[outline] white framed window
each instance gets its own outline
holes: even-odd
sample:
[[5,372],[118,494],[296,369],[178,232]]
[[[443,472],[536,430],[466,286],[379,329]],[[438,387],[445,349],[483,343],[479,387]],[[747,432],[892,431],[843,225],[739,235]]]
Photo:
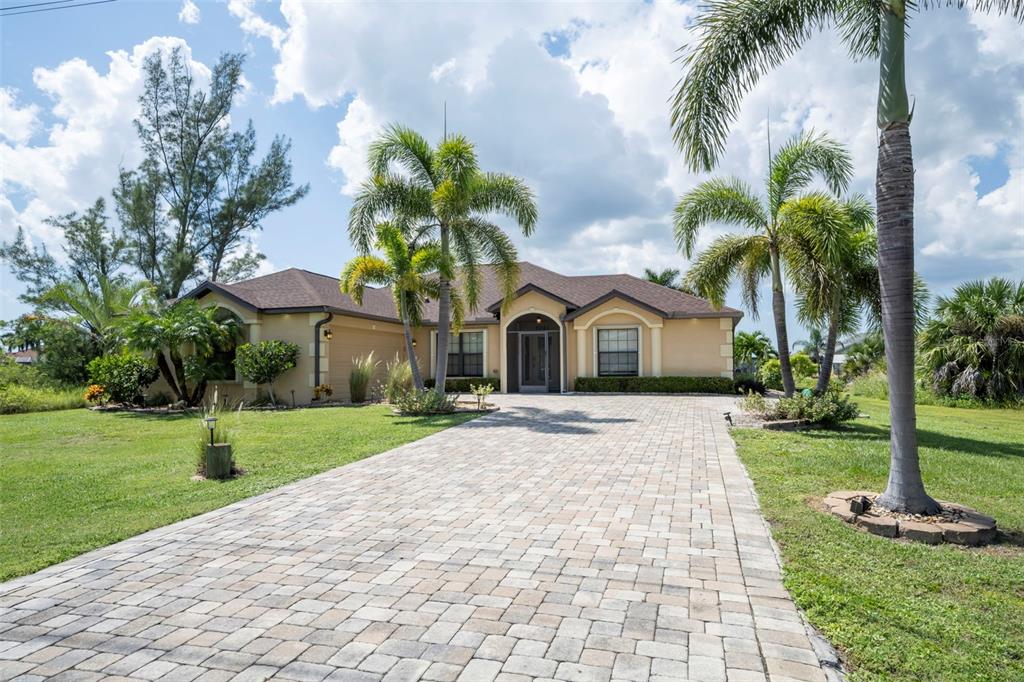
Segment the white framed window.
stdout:
[[597,376],[639,376],[640,364],[640,336],[638,327],[621,327],[619,328],[597,328],[596,336]]

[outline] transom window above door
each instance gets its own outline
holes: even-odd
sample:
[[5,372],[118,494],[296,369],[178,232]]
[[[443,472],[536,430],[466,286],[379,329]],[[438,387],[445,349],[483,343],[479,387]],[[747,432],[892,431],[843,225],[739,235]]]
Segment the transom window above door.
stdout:
[[483,377],[484,331],[470,331],[457,334],[450,334],[449,339],[448,368],[448,375],[458,377]]
[[597,329],[598,361],[598,376],[637,376],[639,367],[639,330],[635,328]]

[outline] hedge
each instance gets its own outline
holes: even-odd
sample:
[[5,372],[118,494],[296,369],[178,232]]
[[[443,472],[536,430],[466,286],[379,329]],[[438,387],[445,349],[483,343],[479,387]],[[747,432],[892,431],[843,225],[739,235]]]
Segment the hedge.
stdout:
[[680,376],[640,377],[633,376],[629,377],[578,377],[575,381],[575,391],[580,392],[656,393],[698,393],[735,394],[734,380],[723,377],[696,377]]
[[[487,377],[489,378],[450,378],[446,379],[445,388],[446,392],[469,392],[471,384],[474,385],[488,384],[492,386],[495,391],[500,391],[500,379]],[[436,383],[434,379],[425,379],[424,384],[425,388],[433,388]]]

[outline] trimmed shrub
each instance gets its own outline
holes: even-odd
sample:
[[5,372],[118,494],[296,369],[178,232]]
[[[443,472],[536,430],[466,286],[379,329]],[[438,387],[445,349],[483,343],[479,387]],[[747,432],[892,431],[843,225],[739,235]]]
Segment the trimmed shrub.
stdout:
[[352,359],[352,368],[349,380],[350,394],[350,398],[353,403],[362,403],[366,401],[368,388],[379,362],[374,360],[374,353],[371,351],[368,355]]
[[[488,377],[482,378],[447,378],[445,384],[445,392],[466,393],[471,392],[473,385],[489,384],[493,387],[495,391],[500,391],[500,379]],[[425,379],[424,384],[425,388],[433,388],[436,384],[435,379]]]
[[578,377],[575,382],[575,391],[580,392],[658,393],[698,393],[733,394],[735,390],[733,379],[724,377],[690,377],[684,376],[634,377]]
[[806,420],[814,424],[831,426],[855,419],[859,413],[858,406],[831,386],[830,389],[819,395],[809,395],[797,394],[792,397],[769,401],[755,394],[750,394],[738,403],[743,411],[758,415],[768,421],[791,420]]
[[765,384],[752,374],[737,375],[733,382],[735,392],[741,395],[745,395],[752,393],[763,396],[766,391]]
[[276,398],[273,384],[284,372],[295,367],[300,352],[297,344],[276,340],[265,340],[254,344],[248,343],[238,346],[236,350],[235,366],[244,379],[258,385],[267,384],[272,404],[276,405]]
[[113,402],[129,405],[142,404],[144,389],[154,382],[158,375],[158,370],[153,362],[133,353],[124,352],[119,354],[98,357],[89,362],[88,371],[91,383],[101,386]]
[[790,360],[793,373],[795,379],[803,379],[817,376],[818,367],[808,354],[802,352],[791,355]]

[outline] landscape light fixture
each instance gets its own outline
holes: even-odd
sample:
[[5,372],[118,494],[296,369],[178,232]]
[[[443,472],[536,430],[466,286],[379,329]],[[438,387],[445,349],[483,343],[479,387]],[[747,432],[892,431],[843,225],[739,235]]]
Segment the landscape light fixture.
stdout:
[[215,445],[214,441],[214,437],[215,425],[218,418],[210,416],[205,418],[204,421],[210,433],[210,444],[211,446]]

